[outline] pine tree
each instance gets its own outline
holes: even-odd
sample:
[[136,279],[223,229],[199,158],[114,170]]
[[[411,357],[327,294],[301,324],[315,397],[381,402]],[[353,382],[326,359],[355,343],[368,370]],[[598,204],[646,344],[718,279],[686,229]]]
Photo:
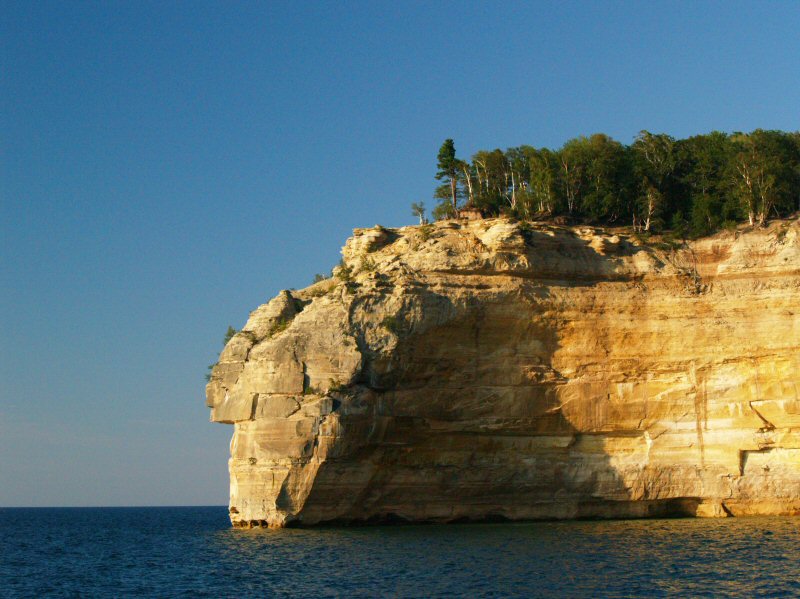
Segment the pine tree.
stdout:
[[457,183],[459,171],[459,162],[457,158],[453,139],[446,139],[439,151],[437,168],[439,169],[435,177],[438,180],[445,180],[450,188],[450,195],[453,211],[457,210]]

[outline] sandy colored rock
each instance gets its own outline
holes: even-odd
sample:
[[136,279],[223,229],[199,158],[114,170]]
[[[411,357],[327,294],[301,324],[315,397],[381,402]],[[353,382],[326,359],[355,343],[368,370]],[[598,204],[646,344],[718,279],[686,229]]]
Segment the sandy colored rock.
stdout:
[[782,221],[760,230],[727,232],[681,246],[640,242],[623,232],[486,219],[391,229],[361,229],[342,249],[350,274],[298,291],[285,291],[253,312],[245,327],[224,349],[206,390],[213,421],[234,423],[230,462],[232,523],[239,526],[400,519],[422,521],[503,518],[639,517],[680,514],[702,517],[800,513],[800,223]]

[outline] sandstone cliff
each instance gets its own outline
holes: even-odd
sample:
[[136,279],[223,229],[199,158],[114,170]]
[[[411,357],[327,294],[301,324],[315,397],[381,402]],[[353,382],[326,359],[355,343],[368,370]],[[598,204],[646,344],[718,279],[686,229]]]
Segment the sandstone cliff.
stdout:
[[434,521],[494,518],[630,517],[673,514],[707,515],[800,514],[800,222],[779,222],[766,229],[723,233],[680,248],[640,244],[633,238],[592,228],[521,224],[499,219],[391,229],[358,229],[342,250],[345,265],[336,277],[300,291],[284,291],[252,313],[243,330],[226,345],[206,390],[213,421],[234,424],[230,463],[230,517],[239,526],[399,519]]

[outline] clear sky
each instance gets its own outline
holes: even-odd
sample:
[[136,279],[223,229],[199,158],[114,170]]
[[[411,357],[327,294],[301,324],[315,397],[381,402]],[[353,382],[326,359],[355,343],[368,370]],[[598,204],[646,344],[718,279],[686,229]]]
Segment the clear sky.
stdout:
[[800,4],[761,2],[514,3],[301,2],[25,2],[0,6],[0,506],[226,504],[229,425],[210,424],[204,402],[205,367],[216,359],[226,326],[242,327],[250,311],[283,288],[303,287],[338,261],[340,247],[354,226],[411,224],[410,202],[424,200],[432,206],[436,153],[445,137],[454,137],[459,155],[522,144],[553,147],[576,135],[604,132],[627,144],[641,128],[681,137],[713,130],[800,129]]

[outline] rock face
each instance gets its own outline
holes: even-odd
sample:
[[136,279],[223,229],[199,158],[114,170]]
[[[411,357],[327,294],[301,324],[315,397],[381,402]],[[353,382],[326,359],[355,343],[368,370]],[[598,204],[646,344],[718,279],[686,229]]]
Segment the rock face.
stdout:
[[335,277],[300,291],[285,291],[252,313],[245,326],[225,347],[206,391],[213,421],[234,424],[230,463],[230,517],[236,526],[309,524],[331,521],[446,521],[493,518],[638,517],[675,514],[709,516],[800,513],[800,223],[783,221],[762,230],[727,232],[677,248],[643,243],[598,229],[523,224],[497,219],[390,229],[358,229],[343,249],[344,263]]

